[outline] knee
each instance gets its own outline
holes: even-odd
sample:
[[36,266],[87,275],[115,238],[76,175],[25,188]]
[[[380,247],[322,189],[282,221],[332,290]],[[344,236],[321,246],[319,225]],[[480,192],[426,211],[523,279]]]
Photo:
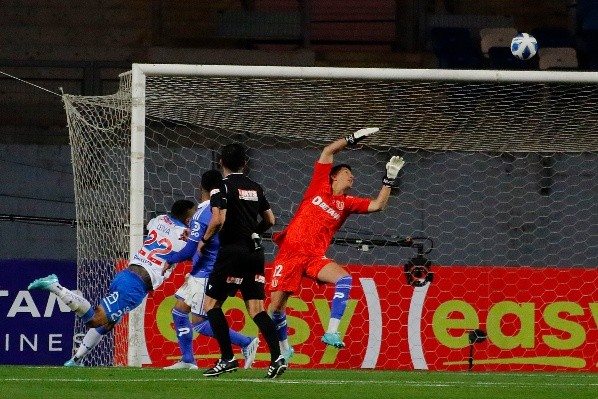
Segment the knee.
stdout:
[[94,309],[94,313],[91,319],[90,319],[85,323],[86,327],[90,328],[94,328],[110,324],[110,321],[108,319],[106,314],[101,306],[99,306]]

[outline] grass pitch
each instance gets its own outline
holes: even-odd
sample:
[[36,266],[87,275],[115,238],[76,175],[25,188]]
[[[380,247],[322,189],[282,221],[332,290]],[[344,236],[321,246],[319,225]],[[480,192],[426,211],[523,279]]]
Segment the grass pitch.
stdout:
[[15,366],[0,366],[0,398],[15,399],[35,399],[44,398],[75,399],[96,397],[111,399],[117,398],[136,399],[201,397],[206,398],[251,398],[311,399],[340,398],[345,399],[410,398],[425,399],[432,398],[457,399],[506,398],[529,399],[583,399],[598,398],[598,373],[468,373],[405,371],[305,369],[290,369],[279,379],[272,380],[264,379],[265,369],[243,370],[213,378],[206,378],[201,375],[201,370],[170,370],[115,367],[81,368]]

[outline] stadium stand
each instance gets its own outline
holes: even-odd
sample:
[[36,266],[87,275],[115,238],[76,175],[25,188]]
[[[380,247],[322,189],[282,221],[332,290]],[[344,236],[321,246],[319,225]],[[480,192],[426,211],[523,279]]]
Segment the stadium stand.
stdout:
[[545,47],[539,49],[538,53],[539,63],[539,68],[542,70],[574,70],[578,68],[579,64],[575,48],[571,47]]

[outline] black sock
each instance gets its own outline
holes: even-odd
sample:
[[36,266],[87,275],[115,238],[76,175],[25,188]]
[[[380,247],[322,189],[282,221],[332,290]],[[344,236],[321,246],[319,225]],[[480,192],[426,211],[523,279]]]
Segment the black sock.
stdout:
[[229,332],[229,325],[221,308],[213,308],[207,312],[208,319],[214,335],[218,342],[220,347],[222,359],[226,360],[230,360],[234,358]]
[[256,315],[253,319],[256,324],[264,337],[265,338],[271,354],[271,361],[274,362],[280,355],[280,349],[278,337],[274,323],[266,311],[262,311]]

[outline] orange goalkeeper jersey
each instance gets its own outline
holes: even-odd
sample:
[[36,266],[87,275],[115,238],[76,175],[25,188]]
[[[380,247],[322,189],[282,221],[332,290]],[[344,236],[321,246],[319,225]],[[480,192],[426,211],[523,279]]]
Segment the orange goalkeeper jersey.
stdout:
[[331,242],[334,235],[342,225],[349,215],[356,213],[367,213],[371,199],[356,197],[344,194],[340,195],[333,195],[329,179],[332,164],[324,164],[316,162],[312,179],[296,212],[290,223],[282,232],[274,234],[273,241],[284,251],[291,251],[307,255],[318,256],[324,256]]

